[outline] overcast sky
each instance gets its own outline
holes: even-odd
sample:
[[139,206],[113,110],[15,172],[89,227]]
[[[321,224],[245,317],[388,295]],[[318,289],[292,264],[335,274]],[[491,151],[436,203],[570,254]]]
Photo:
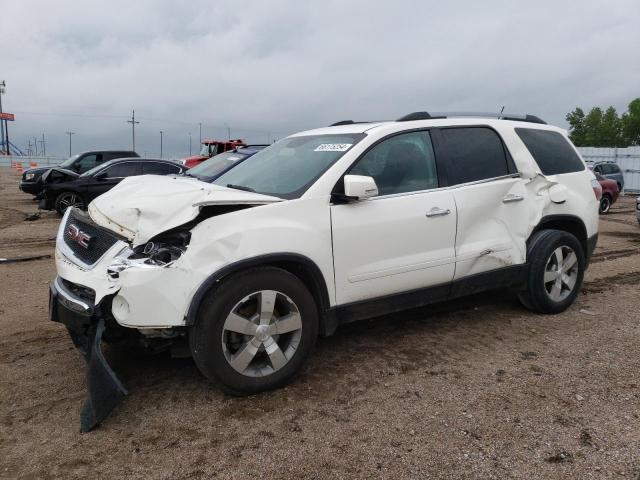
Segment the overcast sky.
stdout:
[[9,124],[11,140],[25,150],[28,138],[45,134],[48,154],[68,155],[68,131],[73,131],[73,151],[101,148],[131,148],[131,126],[125,122],[134,107],[140,123],[135,130],[138,153],[159,156],[159,130],[164,130],[164,156],[180,157],[189,153],[189,131],[197,151],[201,121],[203,137],[226,137],[228,124],[232,136],[263,143],[300,130],[323,126],[342,119],[393,119],[413,111],[497,111],[503,104],[507,112],[534,113],[552,123],[565,126],[564,115],[577,106],[613,105],[623,112],[631,99],[640,96],[640,1],[576,1],[361,1],[163,1],[155,0],[63,1],[1,0],[0,5],[0,78],[7,81],[3,110],[16,113],[16,121]]

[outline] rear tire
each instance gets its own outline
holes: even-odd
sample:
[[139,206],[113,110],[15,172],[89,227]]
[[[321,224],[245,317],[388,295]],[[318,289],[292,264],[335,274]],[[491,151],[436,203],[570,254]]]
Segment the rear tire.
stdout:
[[247,395],[284,386],[297,373],[313,349],[318,335],[318,311],[312,295],[301,281],[294,275],[282,269],[270,267],[260,267],[236,274],[225,280],[203,300],[194,323],[189,332],[190,348],[195,362],[203,375],[220,386],[224,392],[234,395]]
[[611,205],[612,204],[610,195],[607,194],[603,194],[601,200],[600,199],[599,213],[602,214],[606,214],[610,211]]
[[582,246],[575,236],[567,232],[556,230],[544,230],[535,234],[529,243],[528,261],[529,267],[527,289],[519,294],[520,302],[527,308],[535,312],[552,314],[559,313],[565,310],[574,302],[582,284],[585,267],[585,258]]
[[59,194],[56,198],[54,206],[56,211],[60,216],[64,215],[66,209],[72,206],[81,209],[85,209],[85,205],[84,201],[79,193],[67,191]]

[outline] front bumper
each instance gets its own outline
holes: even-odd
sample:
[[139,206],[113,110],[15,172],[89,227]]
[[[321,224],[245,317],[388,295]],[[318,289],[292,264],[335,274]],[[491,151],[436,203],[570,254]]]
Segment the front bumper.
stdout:
[[27,181],[22,181],[19,185],[19,189],[24,192],[29,194],[36,195],[40,192],[41,187],[37,182]]
[[59,276],[50,284],[49,315],[50,320],[64,324],[68,331],[75,346],[83,355],[87,363],[86,381],[87,385],[87,397],[81,411],[81,432],[90,431],[106,418],[128,393],[107,362],[101,349],[102,338],[105,331],[105,317],[102,308],[104,301],[95,306],[91,300],[80,296],[65,285],[65,281]]

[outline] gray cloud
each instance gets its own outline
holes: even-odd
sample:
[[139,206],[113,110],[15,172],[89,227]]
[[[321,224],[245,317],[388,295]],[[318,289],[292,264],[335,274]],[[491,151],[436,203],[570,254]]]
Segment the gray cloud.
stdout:
[[225,123],[231,126],[232,134],[261,142],[342,119],[386,119],[424,108],[436,111],[494,111],[504,104],[507,111],[536,113],[554,124],[565,125],[564,115],[576,106],[613,105],[622,111],[630,100],[639,95],[640,59],[638,55],[640,6],[636,0],[563,2],[460,1],[444,2],[287,1],[255,2],[65,1],[47,2],[25,0],[4,3],[0,20],[0,77],[9,83],[3,106],[17,114],[17,121],[9,126],[12,139],[23,148],[28,138],[46,133],[49,152],[65,156],[67,149],[65,130],[75,130],[74,151],[100,147],[129,147],[130,129],[126,119],[133,107],[142,123],[137,128],[138,152],[158,155],[160,129],[165,132],[165,150],[176,157],[188,153],[188,132],[192,132],[194,151],[198,141],[198,121],[203,123],[203,136],[226,136]]

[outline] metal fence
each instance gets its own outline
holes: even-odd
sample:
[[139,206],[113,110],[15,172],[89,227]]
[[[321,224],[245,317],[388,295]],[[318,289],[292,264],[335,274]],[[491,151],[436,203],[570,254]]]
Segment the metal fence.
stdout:
[[616,163],[623,172],[625,185],[623,190],[627,193],[631,193],[640,194],[640,146],[634,146],[636,147],[618,148],[578,147],[578,150],[587,163],[602,161],[612,161]]
[[13,165],[16,163],[20,163],[24,169],[29,168],[32,164],[35,166],[53,166],[58,165],[63,162],[66,158],[50,156],[42,157],[44,156],[12,156],[0,155],[0,167],[8,167]]

